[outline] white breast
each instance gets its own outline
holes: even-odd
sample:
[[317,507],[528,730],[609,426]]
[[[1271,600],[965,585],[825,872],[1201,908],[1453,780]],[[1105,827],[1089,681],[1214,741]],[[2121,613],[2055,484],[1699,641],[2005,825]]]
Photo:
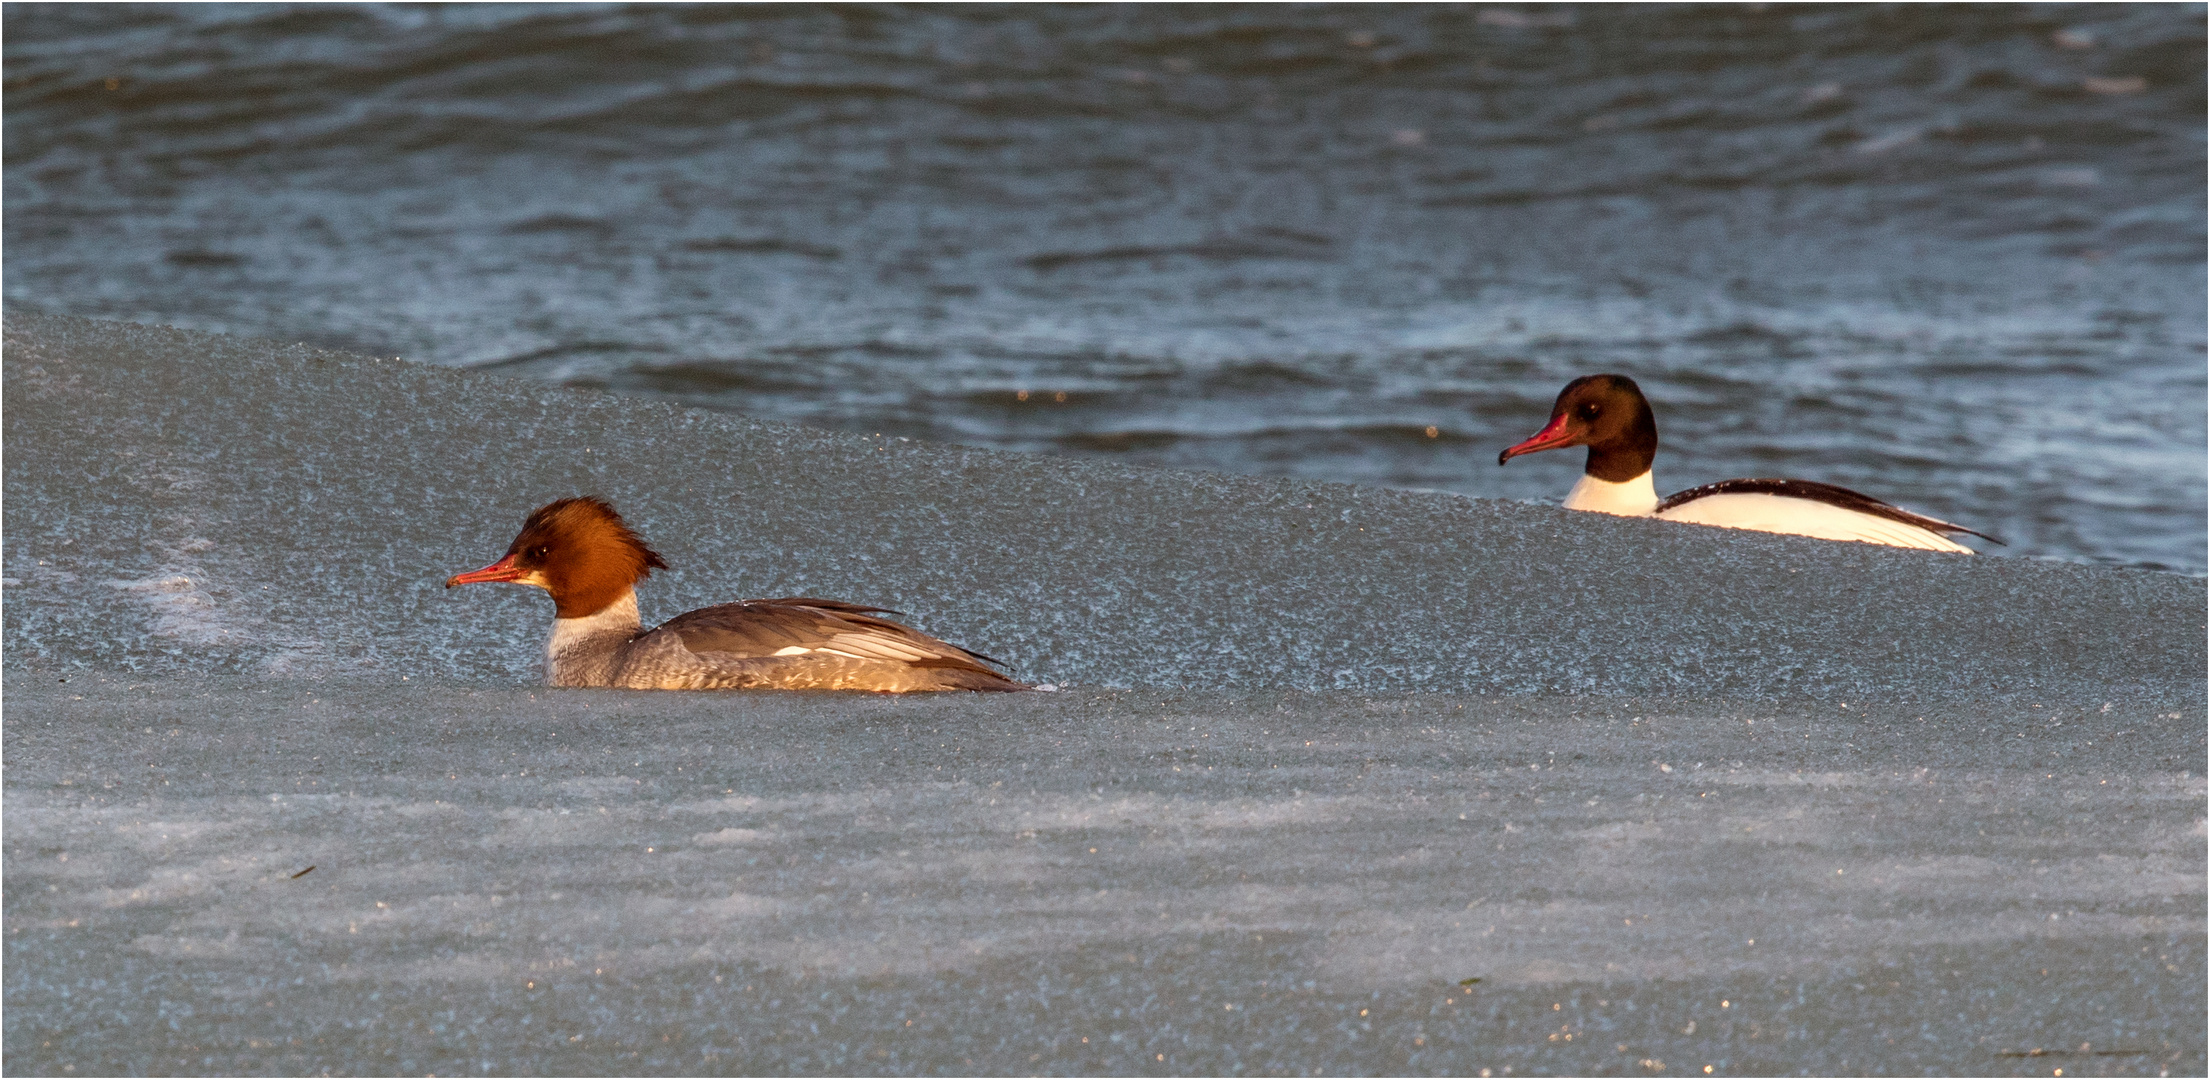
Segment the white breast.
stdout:
[[1585,473],[1569,492],[1563,503],[1565,509],[1600,512],[1623,516],[1648,516],[1655,510],[1659,501],[1655,493],[1653,477],[1649,471],[1625,482],[1609,482]]
[[1759,493],[1723,493],[1697,498],[1656,515],[1663,520],[1845,541],[1857,541],[1900,547],[1971,554],[1972,550],[1927,529],[1814,500]]

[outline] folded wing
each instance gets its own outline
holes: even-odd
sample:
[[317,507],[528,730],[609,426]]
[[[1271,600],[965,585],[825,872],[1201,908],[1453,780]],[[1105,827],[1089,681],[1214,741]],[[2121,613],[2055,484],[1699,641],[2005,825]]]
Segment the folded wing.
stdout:
[[1003,680],[1002,675],[983,664],[987,658],[879,616],[894,610],[808,597],[751,600],[694,610],[672,619],[659,629],[676,633],[687,650],[699,654],[722,654],[749,658],[817,655],[905,665],[920,668],[945,668],[976,672]]
[[1738,479],[1700,486],[1671,495],[1660,502],[1654,514],[1667,520],[1958,552],[1970,551],[1946,537],[1967,533],[2000,544],[1999,539],[1966,527],[1908,511],[1849,489],[1812,481],[1777,479]]

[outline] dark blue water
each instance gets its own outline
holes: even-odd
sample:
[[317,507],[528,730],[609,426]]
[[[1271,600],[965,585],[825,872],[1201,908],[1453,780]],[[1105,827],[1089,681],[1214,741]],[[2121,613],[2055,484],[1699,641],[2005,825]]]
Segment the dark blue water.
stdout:
[[1624,371],[1650,391],[1661,419],[1660,491],[1734,476],[1788,475],[1843,484],[2006,537],[2011,554],[2205,571],[2204,9],[2200,6],[1565,8],[88,7],[11,4],[5,9],[5,299],[9,306],[303,340],[840,427],[1049,453],[1554,500],[1580,467],[1569,453],[1494,466],[1495,451],[1540,427],[1556,389],[1577,373]]

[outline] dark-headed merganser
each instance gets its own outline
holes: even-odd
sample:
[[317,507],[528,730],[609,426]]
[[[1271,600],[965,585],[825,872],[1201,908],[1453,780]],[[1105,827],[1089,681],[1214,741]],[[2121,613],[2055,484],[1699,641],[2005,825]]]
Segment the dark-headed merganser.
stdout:
[[596,498],[563,498],[533,511],[503,558],[486,568],[449,577],[445,586],[506,581],[545,589],[556,603],[556,621],[547,648],[548,681],[553,685],[650,689],[778,688],[886,691],[1030,689],[983,664],[994,661],[877,616],[889,609],[811,598],[755,599],[700,609],[677,616],[650,632],[642,632],[634,585],[665,564],[623,521],[610,505]]
[[1652,409],[1636,383],[1626,376],[1607,374],[1581,377],[1567,384],[1556,399],[1549,423],[1537,434],[1500,452],[1499,465],[1519,455],[1578,445],[1589,447],[1584,474],[1564,499],[1564,508],[1733,528],[1968,554],[1973,552],[1948,537],[1966,533],[2002,543],[1982,532],[1904,510],[1845,488],[1811,481],[1771,479],[1736,479],[1700,486],[1660,499],[1656,496],[1651,471],[1658,440]]

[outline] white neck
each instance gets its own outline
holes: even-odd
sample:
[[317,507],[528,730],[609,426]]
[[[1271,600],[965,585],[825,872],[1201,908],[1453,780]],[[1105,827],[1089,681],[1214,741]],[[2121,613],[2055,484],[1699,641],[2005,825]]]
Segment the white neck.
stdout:
[[1646,471],[1635,478],[1622,482],[1609,482],[1585,473],[1569,492],[1563,503],[1565,509],[1592,511],[1624,516],[1648,516],[1655,512],[1659,501],[1655,493],[1652,472]]
[[548,681],[553,685],[570,686],[608,685],[623,647],[635,636],[641,624],[638,605],[633,591],[625,591],[617,600],[598,612],[580,618],[557,618],[546,651]]

